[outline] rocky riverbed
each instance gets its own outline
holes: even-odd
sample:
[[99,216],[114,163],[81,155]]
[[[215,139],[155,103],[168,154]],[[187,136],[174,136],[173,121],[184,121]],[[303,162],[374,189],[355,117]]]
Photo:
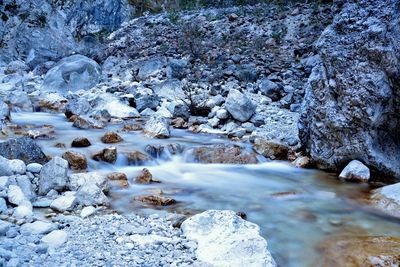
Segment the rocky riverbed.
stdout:
[[20,1],[2,0],[0,4],[0,189],[0,266],[11,266],[128,266],[398,266],[400,262],[399,217],[400,204],[398,119],[399,109],[399,7],[397,1],[342,1],[310,3],[236,5],[231,3],[223,7],[184,11],[168,10],[133,18],[129,15],[138,8],[133,1],[114,1],[100,0],[80,6],[74,1]]

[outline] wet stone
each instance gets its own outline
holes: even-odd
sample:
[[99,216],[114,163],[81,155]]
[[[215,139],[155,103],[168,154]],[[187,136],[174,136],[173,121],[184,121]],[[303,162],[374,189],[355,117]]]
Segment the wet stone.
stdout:
[[104,135],[101,139],[102,142],[107,144],[114,143],[118,143],[123,141],[122,137],[121,137],[115,132],[108,132],[104,134]]
[[142,202],[148,204],[156,206],[167,206],[172,205],[177,203],[175,199],[162,196],[152,195],[148,195],[146,196],[138,196],[134,198],[134,200]]
[[80,153],[73,151],[66,151],[62,156],[63,159],[67,160],[69,165],[72,170],[85,170],[87,167],[87,163],[86,156]]
[[72,141],[71,146],[74,147],[80,148],[83,147],[89,147],[91,144],[89,140],[87,138],[83,137],[80,137],[76,138]]

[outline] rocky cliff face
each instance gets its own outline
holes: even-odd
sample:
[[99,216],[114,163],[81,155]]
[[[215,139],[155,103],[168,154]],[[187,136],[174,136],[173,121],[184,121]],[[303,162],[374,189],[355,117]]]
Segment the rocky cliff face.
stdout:
[[338,169],[352,159],[359,159],[365,163],[374,170],[378,170],[383,174],[400,178],[400,2],[395,0],[381,1],[336,1],[335,6],[337,13],[332,24],[325,29],[316,45],[321,61],[313,70],[309,78],[300,121],[299,125],[302,142],[320,167],[330,169]]
[[97,0],[93,1],[47,0],[30,1],[18,0],[0,0],[0,61],[8,62],[20,58],[32,67],[50,60],[57,60],[65,56],[75,53],[81,53],[89,55],[95,54],[101,47],[99,39],[116,29],[124,22],[131,18],[133,7],[129,5],[127,0],[112,1],[108,0]]

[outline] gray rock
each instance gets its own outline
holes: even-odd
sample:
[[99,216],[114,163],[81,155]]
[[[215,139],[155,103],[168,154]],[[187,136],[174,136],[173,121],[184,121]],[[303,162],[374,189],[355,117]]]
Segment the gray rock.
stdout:
[[4,198],[0,197],[0,214],[6,212],[7,210],[7,206],[6,202]]
[[60,190],[64,188],[67,184],[68,176],[67,178],[68,166],[68,161],[65,160],[59,157],[55,157],[43,166],[40,172],[39,185],[39,194],[44,195],[48,193],[51,189]]
[[252,101],[245,95],[243,94],[239,91],[235,89],[231,89],[226,99],[225,105],[227,110],[231,114],[233,118],[242,122],[244,122],[250,119],[254,113],[256,109],[256,107]]
[[170,123],[169,119],[164,118],[157,116],[152,116],[146,123],[144,129],[144,133],[148,136],[154,138],[168,138],[170,135],[169,125]]
[[[57,60],[63,57],[73,54],[75,52],[80,52],[88,54],[96,54],[101,45],[97,39],[92,36],[96,34],[101,35],[116,30],[122,23],[131,19],[134,8],[127,0],[121,0],[113,1],[105,0],[85,1],[81,2],[67,0],[61,3],[44,0],[33,1],[35,2],[20,0],[4,0],[0,8],[2,11],[3,17],[8,19],[1,21],[0,30],[4,44],[0,50],[0,60],[10,61],[15,58],[24,58],[30,66],[35,67],[39,64],[52,60]],[[18,69],[28,70],[25,64],[19,63],[24,68],[18,67]]]
[[139,66],[139,70],[137,76],[139,80],[145,80],[149,77],[154,75],[160,72],[164,67],[166,63],[164,58],[155,58],[141,62]]
[[154,110],[157,108],[160,102],[160,98],[156,95],[146,95],[136,98],[136,109],[140,112],[148,108]]
[[367,165],[380,171],[382,175],[392,176],[400,178],[400,147],[399,136],[400,114],[400,86],[397,82],[400,78],[400,31],[398,5],[398,1],[394,0],[384,1],[347,1],[336,6],[338,13],[330,26],[324,30],[316,45],[321,60],[313,70],[309,78],[302,110],[302,114],[299,125],[300,135],[303,146],[307,148],[313,160],[322,168],[336,170],[354,158],[360,159]]
[[197,242],[198,246],[196,253],[198,259],[213,266],[262,266],[271,267],[276,265],[267,247],[267,241],[261,237],[259,227],[255,224],[244,220],[238,216],[232,211],[224,211],[210,210],[191,217],[183,222],[181,228],[186,237]]
[[29,112],[33,112],[33,106],[31,101],[27,93],[19,90],[20,91],[14,91],[10,92],[4,97],[4,101],[13,109],[11,110],[15,112],[22,111]]
[[3,124],[11,119],[10,109],[8,105],[0,99],[0,130]]
[[185,99],[185,95],[182,88],[182,82],[178,80],[168,80],[159,83],[153,86],[153,90],[155,94],[161,97],[168,99],[168,100],[173,101]]
[[104,192],[108,190],[108,180],[106,176],[100,173],[96,172],[90,172],[88,173],[82,173],[74,174],[70,175],[69,180],[68,186],[70,190],[77,192],[76,196],[78,203],[84,205],[88,206],[93,205],[106,205],[109,201]]
[[22,138],[11,139],[7,141],[0,144],[0,155],[6,158],[11,159],[19,159],[25,162],[25,164],[36,163],[45,164],[48,160],[46,156],[41,149],[32,139],[25,137],[20,137]]
[[44,90],[51,91],[56,91],[61,93],[65,93],[69,91],[76,91],[82,89],[89,89],[94,86],[99,82],[101,74],[101,67],[93,60],[87,57],[80,55],[75,55],[64,58],[60,61],[52,68],[48,71],[44,79],[42,87]]
[[22,176],[17,176],[16,179],[18,185],[21,189],[25,196],[28,200],[32,200],[35,196],[35,193],[31,182],[28,176],[26,175],[20,175]]
[[357,160],[352,160],[342,171],[339,176],[339,178],[351,181],[365,182],[369,182],[368,181],[370,177],[370,171],[368,167],[366,166],[361,162]]
[[182,79],[186,77],[187,67],[188,63],[186,60],[180,59],[171,59],[169,62],[169,63],[166,70],[167,77],[171,79]]
[[262,80],[259,86],[260,91],[265,95],[270,98],[271,98],[272,101],[277,101],[281,99],[282,95],[282,90],[280,86],[274,82],[267,79],[263,79],[265,80]]
[[0,221],[0,236],[4,236],[7,232],[9,229],[11,225],[11,223],[1,220]]
[[13,174],[13,172],[10,165],[9,160],[1,156],[0,157],[0,176],[9,176]]

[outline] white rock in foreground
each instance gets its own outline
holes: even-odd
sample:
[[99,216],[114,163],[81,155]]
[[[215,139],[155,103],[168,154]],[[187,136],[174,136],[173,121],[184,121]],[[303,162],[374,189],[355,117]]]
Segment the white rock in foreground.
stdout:
[[96,212],[96,208],[92,206],[88,206],[83,208],[80,214],[81,218],[85,218],[90,216],[94,214]]
[[371,199],[374,205],[393,216],[398,217],[400,218],[400,183],[395,184],[390,185],[374,190],[373,196],[372,194]]
[[370,171],[368,167],[366,166],[361,162],[357,160],[353,160],[343,169],[344,170],[340,173],[339,178],[352,181],[364,182],[368,182],[368,181],[370,177]]
[[267,248],[267,241],[259,235],[259,228],[256,224],[243,220],[232,211],[226,211],[210,210],[199,214],[198,214],[184,221],[181,228],[188,239],[195,240],[198,244],[198,248],[196,254],[198,259],[217,267],[242,266],[258,266],[267,267],[276,265],[270,253]]
[[168,138],[170,135],[169,124],[169,120],[165,118],[155,116],[150,118],[149,119],[145,125],[144,129],[144,133],[148,136],[154,138]]
[[46,243],[49,247],[58,247],[65,243],[67,240],[68,236],[66,232],[61,230],[54,230],[42,238],[42,242]]

